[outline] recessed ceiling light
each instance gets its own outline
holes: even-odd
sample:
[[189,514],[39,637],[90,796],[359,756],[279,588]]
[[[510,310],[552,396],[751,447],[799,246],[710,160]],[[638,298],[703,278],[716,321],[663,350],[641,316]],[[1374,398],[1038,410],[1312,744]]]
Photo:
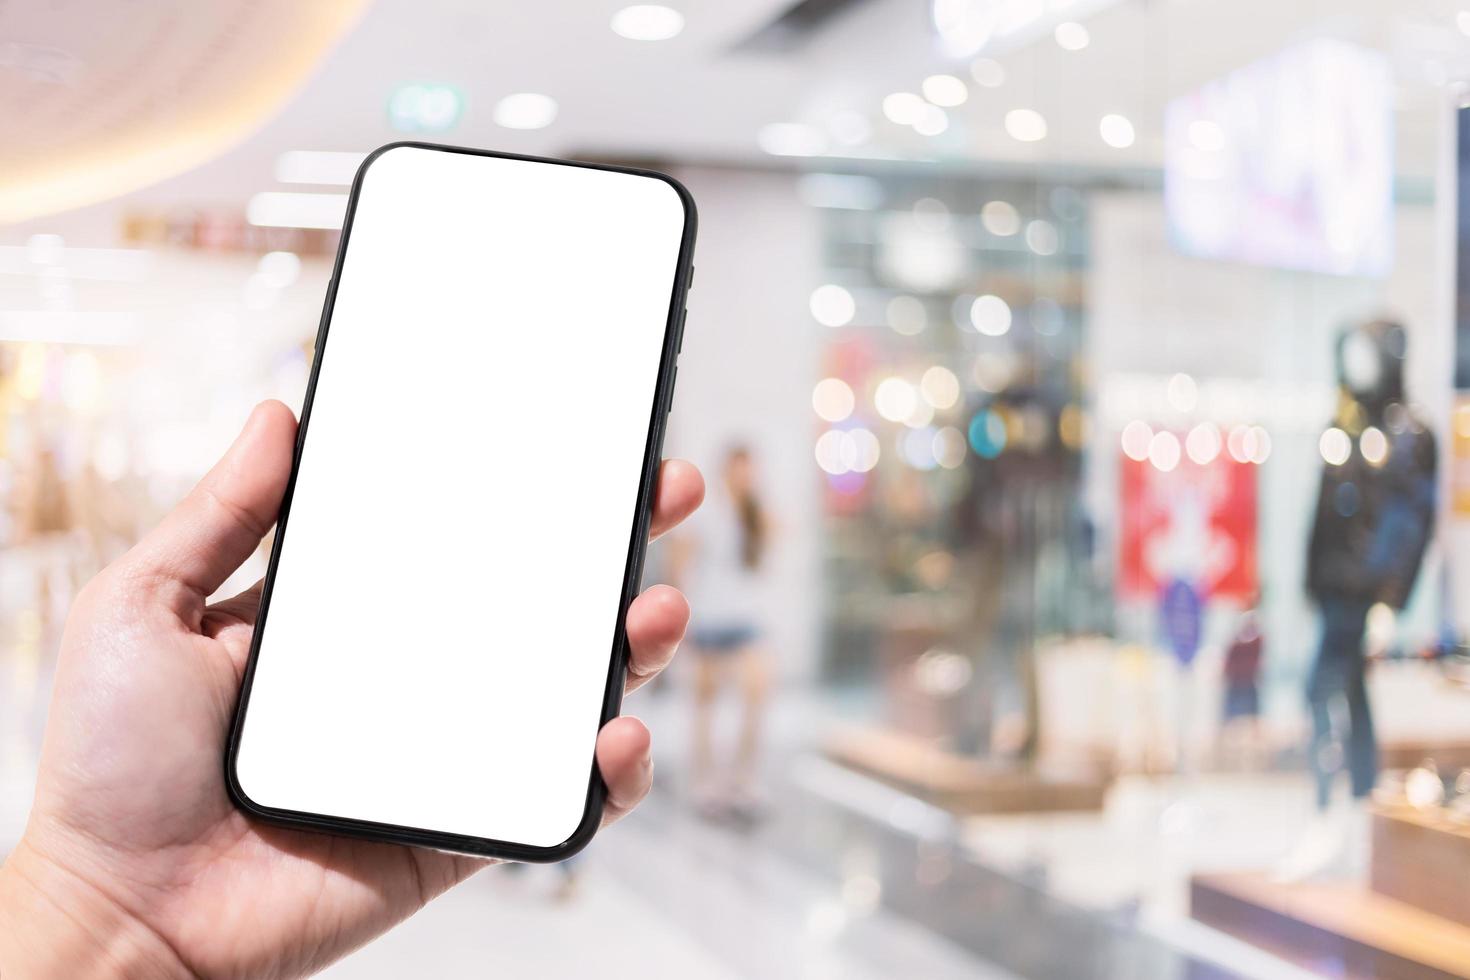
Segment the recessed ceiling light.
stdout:
[[501,99],[495,107],[493,117],[497,124],[506,128],[528,130],[544,128],[552,123],[556,117],[558,109],[556,101],[549,96],[540,93],[524,92],[509,95]]
[[1107,114],[1102,117],[1099,124],[1099,132],[1102,139],[1108,146],[1120,149],[1126,148],[1134,144],[1136,136],[1134,127],[1130,120],[1120,114]]
[[945,107],[954,107],[962,104],[968,99],[968,89],[962,80],[950,74],[935,74],[925,79],[922,85],[922,91],[925,98],[936,106]]
[[1005,129],[1011,137],[1022,142],[1033,142],[1043,140],[1047,134],[1047,125],[1043,116],[1034,110],[1022,108],[1009,111],[1005,117]]
[[1068,51],[1079,51],[1086,48],[1090,42],[1090,35],[1086,27],[1080,23],[1068,21],[1058,24],[1054,32],[1055,39],[1059,46]]
[[885,116],[894,123],[902,125],[912,125],[922,117],[926,108],[924,100],[919,96],[910,92],[899,92],[888,95],[883,101],[882,106]]
[[790,156],[810,156],[822,153],[826,148],[826,140],[824,135],[814,127],[802,123],[778,122],[763,126],[757,136],[758,144],[764,151],[773,155]]
[[988,58],[980,58],[973,62],[970,69],[972,79],[979,85],[986,88],[996,88],[1004,84],[1006,77],[1005,69],[999,62]]
[[657,41],[670,39],[678,35],[684,27],[684,17],[679,11],[664,5],[640,4],[626,7],[616,12],[611,21],[611,28],[617,34],[627,39],[643,41]]

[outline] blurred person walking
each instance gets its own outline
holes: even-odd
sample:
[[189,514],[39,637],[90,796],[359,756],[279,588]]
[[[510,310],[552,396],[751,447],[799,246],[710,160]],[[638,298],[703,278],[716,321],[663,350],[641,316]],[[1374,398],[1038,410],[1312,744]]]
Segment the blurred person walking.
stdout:
[[[670,567],[675,586],[686,589],[699,612],[692,625],[691,642],[694,654],[694,706],[691,774],[695,805],[705,817],[750,820],[760,817],[761,801],[757,788],[762,729],[771,676],[770,656],[763,643],[765,576],[773,522],[757,486],[755,462],[750,448],[737,444],[726,450],[721,473],[706,502],[701,520],[674,541]],[[731,686],[739,692],[742,712],[733,761],[728,765],[717,764],[713,744],[716,701]]]

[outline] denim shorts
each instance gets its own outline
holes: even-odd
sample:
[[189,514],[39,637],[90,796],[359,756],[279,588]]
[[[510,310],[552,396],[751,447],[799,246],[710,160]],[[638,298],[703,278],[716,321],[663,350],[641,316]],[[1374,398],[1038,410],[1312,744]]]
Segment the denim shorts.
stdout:
[[759,633],[753,625],[746,623],[695,627],[692,633],[693,644],[700,653],[717,656],[731,654],[754,641]]

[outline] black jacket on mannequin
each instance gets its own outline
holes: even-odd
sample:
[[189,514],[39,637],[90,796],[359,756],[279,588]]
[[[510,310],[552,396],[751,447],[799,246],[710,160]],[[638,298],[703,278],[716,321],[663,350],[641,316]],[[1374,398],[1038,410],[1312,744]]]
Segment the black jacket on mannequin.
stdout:
[[1399,610],[1407,603],[1431,535],[1435,516],[1437,451],[1433,434],[1407,406],[1403,374],[1406,340],[1402,326],[1382,319],[1345,331],[1337,346],[1337,370],[1340,386],[1339,408],[1333,426],[1347,436],[1351,447],[1345,462],[1324,464],[1309,549],[1307,589],[1316,601],[1339,599],[1368,604],[1380,602]]

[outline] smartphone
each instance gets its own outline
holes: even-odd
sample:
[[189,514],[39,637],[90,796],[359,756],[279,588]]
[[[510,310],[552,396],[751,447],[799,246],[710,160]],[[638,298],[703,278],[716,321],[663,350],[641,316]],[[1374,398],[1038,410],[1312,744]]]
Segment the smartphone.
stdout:
[[694,201],[677,180],[649,171],[418,143],[393,143],[368,155],[355,178],[317,338],[290,479],[279,518],[226,760],[227,783],[235,804],[257,819],[304,829],[525,861],[561,860],[586,845],[599,825],[605,790],[593,759],[597,732],[619,710],[627,656],[624,615],[639,587],[666,418],[672,398],[696,228]]

